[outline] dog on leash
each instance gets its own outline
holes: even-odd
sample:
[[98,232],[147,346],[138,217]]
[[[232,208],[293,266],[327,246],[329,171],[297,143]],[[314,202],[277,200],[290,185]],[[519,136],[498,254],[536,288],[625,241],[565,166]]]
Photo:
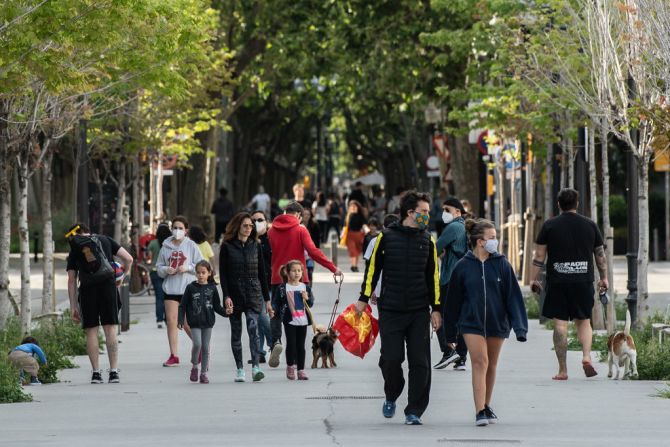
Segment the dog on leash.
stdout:
[[329,368],[329,362],[331,367],[336,367],[337,365],[334,359],[334,347],[337,340],[337,333],[331,328],[327,329],[322,326],[316,326],[316,333],[312,340],[312,345],[313,359],[311,368],[317,368],[318,361],[320,358],[322,364],[321,368]]
[[612,370],[613,364],[616,368],[616,374],[613,380],[619,380],[620,367],[624,367],[623,378],[632,377],[638,377],[638,373],[636,361],[637,357],[636,349],[634,341],[630,334],[631,322],[631,316],[629,311],[626,311],[626,319],[624,331],[618,331],[608,337],[608,360],[609,368],[608,377],[612,378],[613,374]]

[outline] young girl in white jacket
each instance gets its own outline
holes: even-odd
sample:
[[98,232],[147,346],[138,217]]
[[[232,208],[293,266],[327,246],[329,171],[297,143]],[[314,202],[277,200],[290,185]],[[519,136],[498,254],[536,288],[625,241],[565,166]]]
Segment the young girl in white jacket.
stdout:
[[[179,304],[187,285],[195,280],[195,265],[203,259],[197,244],[187,237],[188,221],[184,216],[177,216],[172,221],[172,236],[165,240],[161,248],[156,266],[158,275],[164,279],[163,284],[167,330],[170,353],[168,360],[164,362],[163,367],[179,366],[178,347],[178,332],[177,321]],[[187,322],[183,325],[185,332],[190,336],[190,329]]]

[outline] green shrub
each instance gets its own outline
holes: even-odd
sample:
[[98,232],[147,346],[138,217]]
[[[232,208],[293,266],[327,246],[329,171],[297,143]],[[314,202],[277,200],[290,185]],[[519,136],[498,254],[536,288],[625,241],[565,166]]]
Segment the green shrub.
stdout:
[[539,300],[535,294],[532,294],[524,296],[525,305],[527,313],[528,319],[536,319],[540,317],[540,313]]
[[26,402],[32,400],[32,396],[24,392],[22,387],[19,382],[19,373],[8,360],[7,353],[13,348],[19,344],[22,338],[21,334],[20,325],[16,318],[10,318],[7,322],[5,328],[0,331],[0,403]]
[[[9,363],[6,355],[0,355],[0,403],[6,403],[25,402],[32,401],[32,396],[29,394],[24,392],[23,388],[19,382],[19,372]],[[3,354],[7,352],[3,350]]]
[[658,397],[669,399],[670,399],[670,385],[666,384],[665,388],[661,389],[658,389],[656,395]]
[[[73,323],[67,310],[61,319],[55,320],[43,320],[39,322],[31,333],[38,341],[48,360],[47,365],[40,365],[38,377],[44,383],[53,383],[58,382],[57,374],[59,370],[76,367],[69,357],[86,354],[86,343],[85,334],[80,325]],[[19,344],[23,338],[18,320],[12,317],[7,323],[4,329],[0,331],[0,352],[7,352]],[[7,380],[17,383],[18,372],[14,371],[0,370],[0,385]],[[5,377],[6,374],[10,374],[11,378]]]

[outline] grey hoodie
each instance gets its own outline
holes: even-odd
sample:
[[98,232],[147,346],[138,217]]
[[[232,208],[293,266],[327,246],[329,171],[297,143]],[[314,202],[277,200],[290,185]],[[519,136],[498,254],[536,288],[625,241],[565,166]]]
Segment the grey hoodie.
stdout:
[[[202,255],[197,245],[186,236],[179,245],[174,245],[174,237],[172,236],[163,242],[158,258],[156,266],[158,275],[164,279],[163,284],[163,289],[166,294],[173,295],[182,295],[186,289],[187,285],[196,280],[195,275],[195,264],[203,259]],[[166,272],[169,267],[177,269],[182,265],[188,266],[188,271],[184,273],[177,273],[170,275]]]

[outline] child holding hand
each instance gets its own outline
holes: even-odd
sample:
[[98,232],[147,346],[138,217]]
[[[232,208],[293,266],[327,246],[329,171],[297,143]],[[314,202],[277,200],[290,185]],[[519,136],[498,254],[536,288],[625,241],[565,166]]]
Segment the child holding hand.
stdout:
[[200,383],[207,384],[209,380],[207,374],[209,363],[209,347],[212,331],[215,321],[215,313],[224,316],[229,315],[228,309],[222,307],[216,285],[212,280],[212,267],[208,261],[202,260],[196,264],[196,280],[187,286],[181,300],[178,312],[178,328],[183,330],[185,319],[191,327],[192,337],[192,344],[191,359],[192,367],[189,379],[193,382],[198,382],[198,372],[199,357],[201,353],[201,367],[199,379]]
[[303,275],[303,264],[297,260],[293,260],[281,267],[280,274],[284,282],[279,288],[278,293],[272,295],[274,313],[282,314],[286,338],[286,360],[287,364],[286,375],[288,380],[296,380],[296,369],[298,380],[309,380],[304,370],[306,353],[305,346],[307,327],[312,323],[307,307],[312,307],[314,300],[311,288],[300,281]]

